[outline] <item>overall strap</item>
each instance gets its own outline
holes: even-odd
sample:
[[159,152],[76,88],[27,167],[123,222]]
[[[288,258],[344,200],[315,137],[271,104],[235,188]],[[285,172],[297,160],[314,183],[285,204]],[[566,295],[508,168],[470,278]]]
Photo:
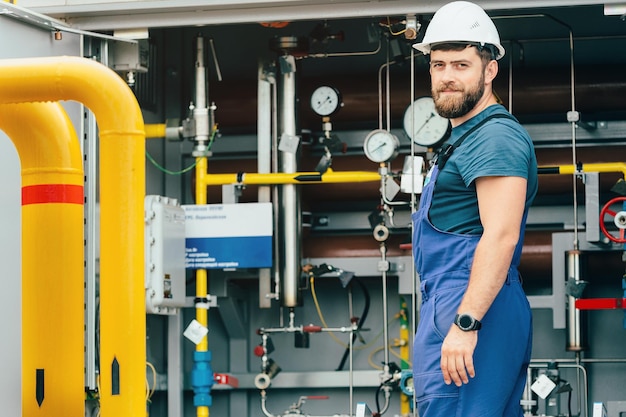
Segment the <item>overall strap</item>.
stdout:
[[448,143],[447,145],[440,149],[436,157],[436,163],[438,166],[440,172],[444,167],[447,161],[456,148],[458,148],[467,137],[477,129],[488,121],[492,119],[499,118],[504,118],[513,120],[517,120],[513,116],[508,113],[496,113],[486,117],[466,132],[458,139],[452,144]]

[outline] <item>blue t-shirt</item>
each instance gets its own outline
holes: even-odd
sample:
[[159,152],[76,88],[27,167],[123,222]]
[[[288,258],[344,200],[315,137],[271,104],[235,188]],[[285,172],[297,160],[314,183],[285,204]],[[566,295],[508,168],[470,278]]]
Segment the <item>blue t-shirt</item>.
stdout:
[[[532,141],[526,130],[515,120],[504,118],[497,118],[488,121],[467,137],[459,147],[455,149],[437,178],[429,216],[431,223],[440,230],[457,233],[470,234],[481,234],[483,230],[480,220],[475,185],[475,180],[480,177],[493,176],[514,176],[527,179],[526,212],[530,206],[537,192],[537,163]],[[491,114],[508,112],[502,105],[492,105],[476,116],[453,129],[448,143],[453,143],[462,135],[482,120]]]

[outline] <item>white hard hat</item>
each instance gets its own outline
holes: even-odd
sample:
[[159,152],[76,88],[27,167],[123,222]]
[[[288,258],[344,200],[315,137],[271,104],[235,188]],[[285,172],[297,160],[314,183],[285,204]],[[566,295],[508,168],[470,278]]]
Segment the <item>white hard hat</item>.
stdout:
[[454,1],[443,6],[435,13],[427,28],[423,41],[412,46],[426,55],[430,53],[432,45],[439,43],[456,42],[470,42],[482,45],[491,44],[497,48],[496,59],[502,58],[506,52],[501,44],[498,32],[492,20],[481,7],[473,3],[465,1]]

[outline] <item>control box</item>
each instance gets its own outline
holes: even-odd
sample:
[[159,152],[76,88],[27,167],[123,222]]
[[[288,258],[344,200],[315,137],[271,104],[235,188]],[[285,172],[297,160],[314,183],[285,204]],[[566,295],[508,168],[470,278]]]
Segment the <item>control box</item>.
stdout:
[[185,249],[185,212],[176,199],[148,194],[145,199],[145,268],[146,312],[153,314],[177,314],[180,308],[185,305],[186,292]]

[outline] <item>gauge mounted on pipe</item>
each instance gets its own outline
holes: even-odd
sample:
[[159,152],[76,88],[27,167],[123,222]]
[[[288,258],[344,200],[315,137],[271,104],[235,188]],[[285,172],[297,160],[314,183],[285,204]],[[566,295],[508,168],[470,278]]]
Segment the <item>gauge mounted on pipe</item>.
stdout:
[[439,115],[435,108],[434,100],[430,97],[421,97],[414,101],[407,109],[404,114],[403,125],[404,129],[409,137],[418,145],[429,147],[436,147],[444,141],[450,133],[450,124],[449,120]]
[[335,88],[328,86],[321,86],[316,88],[312,94],[310,102],[312,110],[317,114],[321,116],[329,116],[337,112],[343,105],[343,104],[340,92]]
[[382,163],[390,161],[397,156],[398,152],[399,142],[398,138],[389,131],[382,129],[377,129],[370,132],[365,138],[363,147],[366,157],[372,161],[378,163]]

